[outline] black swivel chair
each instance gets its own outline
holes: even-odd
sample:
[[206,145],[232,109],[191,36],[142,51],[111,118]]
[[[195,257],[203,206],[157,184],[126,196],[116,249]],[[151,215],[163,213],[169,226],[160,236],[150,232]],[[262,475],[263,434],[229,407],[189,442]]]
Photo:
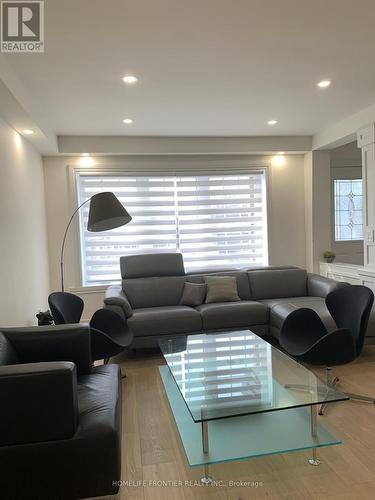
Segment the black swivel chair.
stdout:
[[[125,322],[119,315],[112,311],[105,309],[100,309],[94,313],[90,323],[92,361],[103,359],[106,365],[110,358],[122,352],[133,341],[133,334]],[[53,292],[48,299],[49,305],[55,324],[72,324],[80,322],[84,306],[83,300],[79,297],[73,294],[66,292]]]
[[[288,354],[300,361],[315,365],[325,365],[327,369],[327,384],[332,387],[336,386],[339,381],[337,377],[332,378],[330,367],[351,362],[361,354],[363,347],[369,317],[374,299],[374,294],[370,289],[364,286],[357,286],[353,285],[335,290],[326,296],[326,305],[338,328],[332,331],[328,332],[322,321],[316,312],[307,308],[296,309],[285,320],[280,333],[280,345]],[[375,399],[357,394],[346,393],[352,399],[375,403]],[[319,414],[323,414],[326,404],[322,404]]]
[[65,292],[54,292],[49,295],[48,299],[49,305],[55,324],[74,324],[80,322],[84,306],[83,300],[79,297],[71,293]]

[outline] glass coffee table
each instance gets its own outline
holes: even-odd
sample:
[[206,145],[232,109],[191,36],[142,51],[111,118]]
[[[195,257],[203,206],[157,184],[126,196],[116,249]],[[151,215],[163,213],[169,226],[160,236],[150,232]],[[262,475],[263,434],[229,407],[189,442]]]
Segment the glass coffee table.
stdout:
[[202,483],[213,481],[208,474],[209,464],[238,460],[259,456],[302,450],[313,449],[309,464],[320,465],[315,450],[319,447],[341,444],[339,440],[317,422],[317,409],[319,404],[337,402],[349,399],[346,395],[329,386],[306,368],[249,330],[172,337],[160,340],[159,344],[167,365],[159,367],[161,376],[169,402],[190,466],[205,466],[205,472]]

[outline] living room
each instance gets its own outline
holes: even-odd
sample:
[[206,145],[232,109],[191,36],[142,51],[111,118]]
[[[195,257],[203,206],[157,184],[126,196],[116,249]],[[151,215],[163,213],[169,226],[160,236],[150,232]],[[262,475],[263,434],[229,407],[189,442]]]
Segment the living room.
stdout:
[[7,499],[110,498],[226,498],[372,498],[375,485],[374,433],[375,311],[371,312],[375,282],[375,72],[373,62],[375,4],[369,0],[343,1],[212,0],[183,2],[168,0],[48,1],[2,2],[0,69],[0,205],[1,248],[0,355],[0,496]]

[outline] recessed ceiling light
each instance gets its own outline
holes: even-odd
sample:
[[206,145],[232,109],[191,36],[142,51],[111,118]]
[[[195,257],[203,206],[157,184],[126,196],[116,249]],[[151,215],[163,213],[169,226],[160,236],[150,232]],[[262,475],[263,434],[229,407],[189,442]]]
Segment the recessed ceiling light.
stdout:
[[324,80],[319,82],[318,81],[317,86],[320,88],[326,88],[330,86],[331,85],[331,81],[329,80]]
[[23,132],[23,134],[27,135],[31,135],[34,134],[34,131],[30,129],[24,129]]
[[133,84],[137,82],[138,81],[137,77],[136,77],[132,75],[125,75],[122,80],[125,82],[123,83],[132,84]]
[[278,123],[277,120],[269,120],[267,123],[272,126],[277,124]]
[[133,119],[129,118],[127,118],[123,120],[123,123],[126,124],[131,124],[133,123]]
[[272,166],[277,167],[282,167],[285,165],[286,161],[285,156],[279,154],[275,156],[273,156],[272,161]]
[[89,153],[82,153],[81,156],[86,157],[90,156],[89,155]]
[[283,155],[286,153],[284,151],[280,151],[276,154],[279,155]]
[[95,161],[92,157],[88,156],[90,157],[83,157],[79,160],[79,164],[82,166],[88,167],[93,166],[95,165]]

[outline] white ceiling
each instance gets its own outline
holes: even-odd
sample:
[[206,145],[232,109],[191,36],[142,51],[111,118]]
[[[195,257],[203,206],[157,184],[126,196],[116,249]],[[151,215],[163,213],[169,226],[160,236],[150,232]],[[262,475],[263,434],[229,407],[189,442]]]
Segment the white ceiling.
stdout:
[[[59,135],[206,135],[211,136],[310,135],[375,102],[375,28],[375,0],[224,0],[46,0],[45,5],[45,53],[5,55],[6,59],[50,124],[52,131]],[[130,87],[121,82],[123,74],[136,74],[140,83]],[[332,79],[332,86],[325,90],[316,89],[316,82],[327,78]],[[124,117],[134,118],[134,124],[128,127],[121,122]],[[265,123],[272,117],[280,121],[274,128]]]

